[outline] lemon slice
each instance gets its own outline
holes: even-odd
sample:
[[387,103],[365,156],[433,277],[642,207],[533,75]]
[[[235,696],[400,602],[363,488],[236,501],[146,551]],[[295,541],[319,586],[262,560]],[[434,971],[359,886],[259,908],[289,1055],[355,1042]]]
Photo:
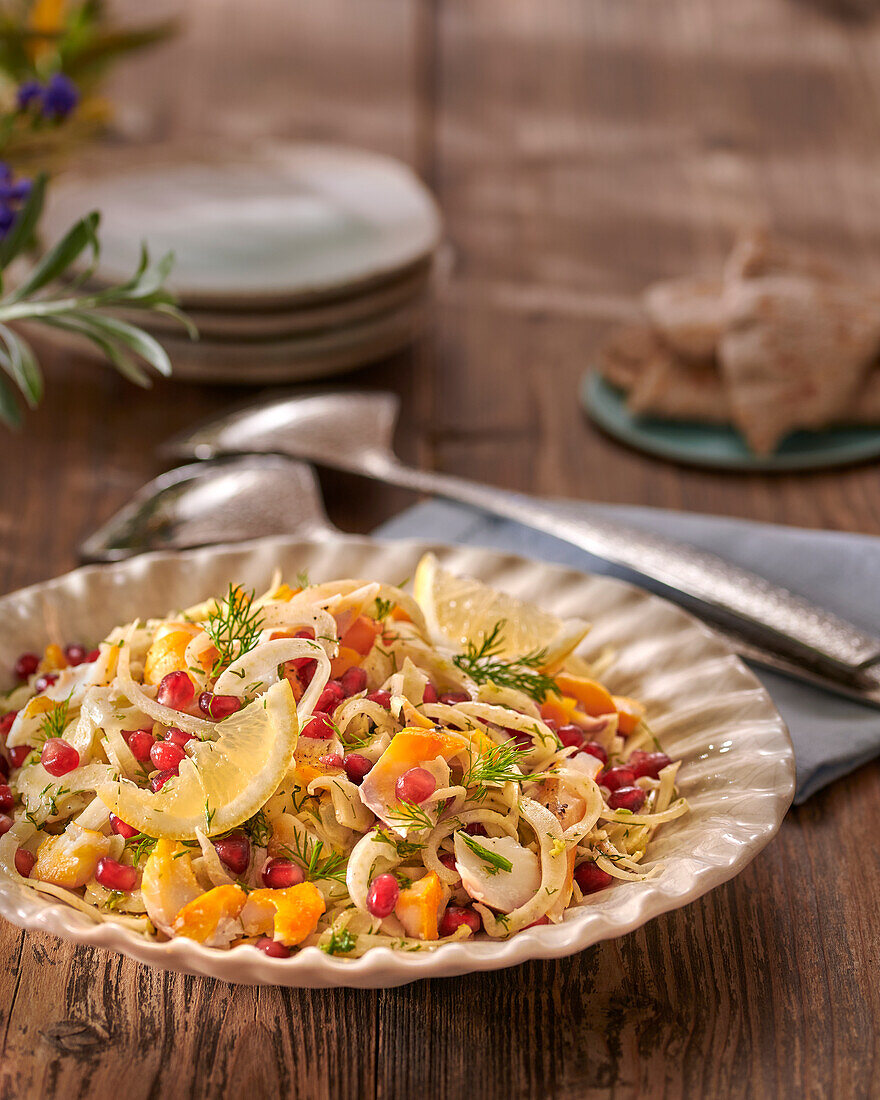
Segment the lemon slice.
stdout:
[[181,762],[178,777],[169,779],[156,794],[127,780],[105,782],[97,789],[98,796],[120,819],[151,837],[173,840],[194,839],[198,827],[211,836],[236,827],[256,813],[275,792],[292,763],[298,736],[296,707],[288,680],[282,680],[245,708],[216,725],[215,741],[190,741],[186,747],[188,758]]
[[540,650],[546,650],[545,668],[557,665],[577,646],[589,630],[589,622],[574,618],[565,620],[506,594],[500,593],[475,579],[455,575],[442,567],[434,554],[428,553],[419,561],[414,578],[414,594],[425,615],[431,635],[436,643],[462,649],[469,643],[479,646],[499,621],[503,621],[498,655],[510,659]]

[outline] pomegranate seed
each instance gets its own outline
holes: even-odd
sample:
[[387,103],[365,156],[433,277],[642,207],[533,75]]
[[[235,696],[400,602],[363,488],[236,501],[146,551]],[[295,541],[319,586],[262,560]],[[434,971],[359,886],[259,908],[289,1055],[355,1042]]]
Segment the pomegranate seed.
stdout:
[[0,754],[0,775],[3,781],[8,780],[10,773],[10,765],[6,757]]
[[32,751],[32,746],[26,745],[21,745],[8,749],[9,757],[14,768],[18,768],[22,766],[25,760]]
[[29,878],[36,861],[36,857],[24,848],[19,847],[16,852],[14,857],[14,861],[17,872],[24,878]]
[[635,778],[634,772],[626,766],[615,766],[604,771],[598,776],[597,781],[601,785],[612,791],[616,790],[620,787],[628,787],[633,785]]
[[247,870],[250,860],[251,845],[247,836],[242,833],[234,833],[226,837],[214,841],[214,846],[221,861],[236,875],[244,874]]
[[195,739],[194,736],[176,727],[170,727],[165,733],[164,738],[165,742],[171,743],[179,748],[183,749],[188,742]]
[[382,690],[378,690],[367,695],[366,699],[377,704],[385,709],[390,709],[391,701],[391,695],[388,691]]
[[121,836],[125,839],[129,839],[137,835],[139,831],[122,820],[114,814],[111,813],[109,818],[111,830],[113,833]]
[[178,771],[175,767],[174,769],[169,769],[159,772],[152,777],[150,781],[151,792],[156,793],[164,787],[168,780],[178,776]]
[[130,892],[136,885],[138,878],[138,872],[134,867],[122,864],[108,855],[99,859],[95,873],[95,878],[98,883],[110,891]]
[[589,741],[584,744],[577,755],[582,753],[590,755],[601,761],[604,767],[607,763],[608,757],[605,748],[600,743],[593,741]]
[[195,693],[193,683],[186,671],[175,671],[164,676],[160,682],[157,697],[157,702],[165,706],[180,710],[189,705],[192,701]]
[[2,836],[12,828],[14,822],[11,816],[4,814],[0,814],[0,836]]
[[367,908],[371,915],[381,919],[387,917],[393,912],[399,898],[400,888],[394,876],[388,872],[375,876],[370,885],[367,897]]
[[310,658],[297,658],[288,662],[295,672],[300,682],[304,688],[309,686],[314,676],[317,669],[317,661]]
[[559,723],[555,719],[551,718],[542,718],[544,724],[550,729],[555,732],[557,732],[559,728]]
[[11,711],[0,718],[0,736],[5,737],[8,733],[12,726],[19,711]]
[[267,888],[280,889],[287,888],[302,883],[305,879],[304,871],[290,859],[282,858],[274,858],[268,860],[263,868],[261,877],[264,884]]
[[221,721],[241,709],[241,700],[234,696],[226,695],[215,695],[209,692],[204,692],[199,695],[198,706],[207,715],[217,721]]
[[528,732],[506,728],[505,731],[513,741],[517,749],[522,752],[531,751],[534,747],[534,742],[532,737]]
[[320,695],[315,705],[314,710],[318,712],[332,713],[345,697],[345,692],[341,683],[336,680],[330,680],[326,685]]
[[262,937],[253,945],[258,949],[270,957],[277,958],[288,958],[291,953],[290,948],[268,937]]
[[455,705],[459,703],[471,701],[469,694],[462,692],[448,692],[440,695],[439,700],[442,703],[448,705]]
[[14,805],[14,800],[11,789],[7,784],[0,784],[0,812],[8,812],[12,810]]
[[433,704],[439,702],[439,694],[436,687],[433,683],[428,682],[425,686],[423,697],[423,703],[428,704],[428,703]]
[[47,688],[51,686],[58,680],[58,673],[45,673],[37,677],[34,684],[34,689],[37,694],[44,692]]
[[635,786],[624,786],[612,791],[608,798],[608,806],[613,809],[626,809],[636,813],[644,804],[646,797],[646,792]]
[[367,675],[365,670],[358,666],[353,666],[346,670],[346,672],[340,677],[339,682],[344,691],[346,698],[358,694],[366,689],[367,679]]
[[473,823],[464,827],[464,832],[472,836],[486,836],[487,834],[485,827],[479,823]]
[[149,755],[154,766],[161,771],[173,769],[177,772],[179,765],[186,757],[185,751],[177,744],[166,741],[160,742],[153,742]]
[[99,659],[101,655],[100,648],[95,648],[88,652],[86,659],[86,663],[93,663]]
[[329,753],[319,757],[319,763],[323,766],[329,768],[342,768],[344,764],[342,755],[338,753]]
[[302,731],[302,736],[307,738],[320,739],[328,739],[335,736],[335,730],[331,720],[327,714],[316,714],[307,722]]
[[545,915],[537,920],[525,926],[522,930],[549,924],[550,922],[549,918]]
[[72,644],[64,648],[64,655],[69,666],[77,666],[85,662],[87,658],[87,652],[84,646],[80,644]]
[[457,869],[454,855],[450,853],[444,853],[439,856],[440,863],[449,870],[457,873]]
[[598,867],[595,862],[589,861],[580,864],[574,871],[574,878],[583,894],[590,894],[603,889],[610,885],[613,880],[612,876]]
[[474,934],[478,933],[482,927],[479,915],[476,911],[468,907],[448,906],[444,913],[439,926],[439,935],[443,937],[452,935],[460,926],[468,926]]
[[150,758],[152,746],[155,742],[151,731],[143,729],[132,731],[126,739],[130,750],[137,761],[143,762]]
[[345,756],[343,764],[347,777],[353,784],[360,785],[373,766],[373,762],[361,754],[351,753]]
[[37,654],[30,652],[25,652],[19,656],[14,665],[14,672],[17,678],[21,681],[25,681],[36,672],[41,658]]
[[432,774],[424,768],[416,767],[408,770],[398,778],[395,788],[397,798],[403,801],[419,804],[425,801],[436,789],[436,782]]
[[564,747],[581,746],[584,744],[585,738],[584,732],[580,727],[573,724],[568,724],[559,728],[556,732]]
[[646,752],[637,749],[631,755],[626,765],[633,771],[636,778],[647,777],[657,779],[661,770],[673,762],[664,752]]
[[78,767],[80,762],[80,756],[77,750],[67,742],[59,738],[55,738],[46,742],[41,751],[40,761],[45,770],[52,776],[57,777],[63,776]]

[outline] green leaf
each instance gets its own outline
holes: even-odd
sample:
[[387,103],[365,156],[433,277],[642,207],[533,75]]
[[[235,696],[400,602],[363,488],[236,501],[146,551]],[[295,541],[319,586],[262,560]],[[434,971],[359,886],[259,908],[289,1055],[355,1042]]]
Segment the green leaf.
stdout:
[[43,380],[37,359],[29,343],[22,337],[6,326],[0,325],[0,337],[4,342],[8,350],[8,357],[4,355],[5,362],[0,362],[16,383],[23,394],[29,406],[35,409],[43,394]]
[[463,831],[456,834],[469,849],[486,865],[486,870],[489,875],[496,875],[499,870],[509,872],[514,868],[511,861],[497,853],[483,846],[470,835]]
[[92,249],[93,255],[97,255],[99,248],[96,231],[100,218],[99,212],[94,211],[78,221],[56,245],[41,259],[28,278],[9,298],[9,302],[19,302],[29,297],[49,283],[61,276],[87,247]]
[[152,384],[149,377],[130,355],[123,349],[118,347],[99,330],[94,329],[78,317],[44,317],[42,322],[53,327],[76,333],[85,337],[98,347],[122,375],[135,384],[143,388],[149,388]]
[[14,398],[9,386],[4,379],[0,376],[0,419],[10,427],[14,428],[18,428],[21,423],[22,415],[21,410]]
[[115,341],[144,359],[160,373],[167,377],[172,373],[171,362],[163,347],[151,336],[136,326],[117,318],[105,316],[92,312],[87,312],[78,315],[79,322],[93,331],[97,330],[107,337]]
[[46,173],[41,173],[33,180],[30,194],[9,231],[0,243],[0,270],[4,270],[31,242],[43,208],[47,178]]

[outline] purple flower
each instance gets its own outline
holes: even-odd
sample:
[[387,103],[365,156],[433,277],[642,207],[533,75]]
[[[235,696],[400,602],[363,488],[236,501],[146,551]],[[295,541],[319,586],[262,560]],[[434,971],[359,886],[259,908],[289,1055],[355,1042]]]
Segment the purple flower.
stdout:
[[79,92],[72,80],[62,73],[57,73],[50,78],[43,93],[42,112],[44,116],[59,119],[66,118],[75,108],[79,101]]
[[0,162],[0,239],[4,238],[15,222],[23,204],[30,195],[32,185],[30,180],[24,179],[13,181],[13,176],[9,165],[4,162]]
[[27,110],[34,103],[38,103],[42,100],[43,92],[43,88],[39,81],[32,79],[24,82],[20,85],[17,91],[17,101],[18,109],[22,111]]

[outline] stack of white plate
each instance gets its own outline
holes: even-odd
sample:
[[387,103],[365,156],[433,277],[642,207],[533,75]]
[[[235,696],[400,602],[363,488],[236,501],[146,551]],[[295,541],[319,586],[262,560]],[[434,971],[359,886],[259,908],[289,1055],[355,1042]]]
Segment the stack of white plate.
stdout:
[[123,155],[99,169],[60,179],[53,185],[43,224],[47,240],[55,239],[87,210],[101,210],[101,256],[91,282],[100,287],[127,280],[136,267],[142,240],[155,258],[170,250],[176,254],[170,285],[201,333],[193,344],[172,319],[138,312],[126,316],[155,334],[170,353],[178,377],[236,383],[258,383],[318,378],[377,360],[409,344],[423,327],[432,268],[441,235],[441,220],[433,197],[407,166],[372,152],[328,145],[272,144],[233,158]]

